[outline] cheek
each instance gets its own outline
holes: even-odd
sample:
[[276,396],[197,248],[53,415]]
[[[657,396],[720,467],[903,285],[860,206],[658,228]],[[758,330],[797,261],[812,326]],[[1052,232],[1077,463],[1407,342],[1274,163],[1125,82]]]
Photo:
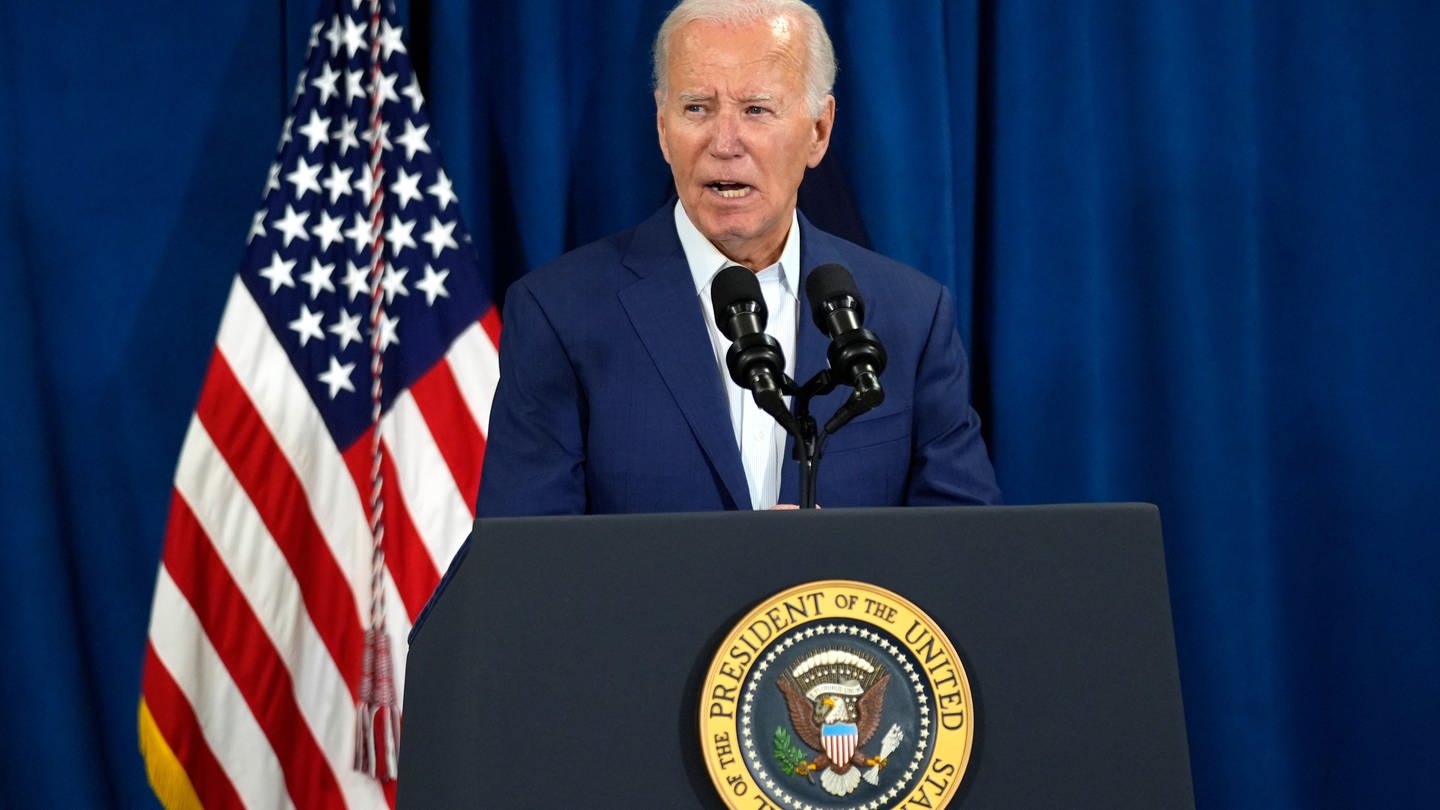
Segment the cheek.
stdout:
[[687,171],[695,164],[698,151],[697,143],[698,139],[691,134],[679,131],[672,128],[669,137],[665,142],[667,162],[678,169]]
[[786,161],[789,173],[796,178],[803,177],[806,170],[811,164],[812,153],[808,145],[796,144],[792,150],[788,153]]
[[814,157],[815,145],[813,140],[807,136],[807,131],[789,133],[783,141],[776,144],[776,149],[773,153],[778,160],[777,165],[784,165],[788,172],[803,174],[804,170]]

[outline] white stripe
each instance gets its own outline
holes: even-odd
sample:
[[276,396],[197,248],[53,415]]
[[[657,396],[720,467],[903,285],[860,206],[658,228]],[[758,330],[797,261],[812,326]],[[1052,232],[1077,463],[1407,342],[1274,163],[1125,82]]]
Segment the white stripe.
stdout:
[[451,557],[468,534],[473,519],[469,506],[462,497],[451,472],[411,392],[407,390],[395,398],[390,411],[383,420],[384,441],[394,463],[398,486],[413,524],[436,570],[442,573],[447,569]]
[[294,806],[287,792],[281,767],[263,731],[250,713],[248,706],[203,630],[195,613],[162,565],[157,579],[149,633],[149,638],[158,658],[169,672],[194,711],[204,738],[244,804],[249,807],[289,808]]
[[309,394],[249,292],[238,278],[234,282],[216,343],[300,481],[312,513],[338,565],[351,587],[357,624],[365,628],[369,618],[369,585],[372,542],[365,507],[342,457]]
[[474,323],[461,334],[452,345],[446,356],[449,365],[466,404],[482,433],[488,435],[488,425],[495,388],[499,378],[498,352],[479,323]]
[[387,609],[386,626],[391,642],[392,658],[392,674],[398,708],[402,709],[402,740],[403,738],[403,702],[408,646],[408,634],[412,627],[396,584],[387,571],[385,583],[387,605],[400,606],[394,609]]
[[342,675],[306,611],[301,585],[254,507],[197,417],[185,437],[174,485],[186,502],[260,623],[290,674],[297,705],[336,777],[349,806],[361,807],[385,802],[376,782],[354,771],[351,762],[354,739],[355,705]]

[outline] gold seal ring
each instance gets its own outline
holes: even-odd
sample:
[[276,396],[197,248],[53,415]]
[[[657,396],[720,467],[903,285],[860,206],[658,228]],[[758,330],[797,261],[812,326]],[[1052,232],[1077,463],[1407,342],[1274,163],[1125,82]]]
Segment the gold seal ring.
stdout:
[[700,744],[713,785],[729,808],[797,810],[807,807],[848,808],[943,807],[957,792],[973,750],[975,719],[970,681],[952,642],[929,616],[904,597],[871,584],[846,580],[821,580],[798,585],[767,598],[738,621],[720,645],[708,669],[699,701]]

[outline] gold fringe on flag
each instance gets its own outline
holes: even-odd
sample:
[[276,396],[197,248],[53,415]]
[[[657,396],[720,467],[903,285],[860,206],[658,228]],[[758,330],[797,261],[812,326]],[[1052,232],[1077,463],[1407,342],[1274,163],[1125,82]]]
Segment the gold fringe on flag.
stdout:
[[145,763],[150,784],[156,796],[167,810],[199,810],[203,807],[186,772],[156,724],[143,698],[138,705],[139,748]]

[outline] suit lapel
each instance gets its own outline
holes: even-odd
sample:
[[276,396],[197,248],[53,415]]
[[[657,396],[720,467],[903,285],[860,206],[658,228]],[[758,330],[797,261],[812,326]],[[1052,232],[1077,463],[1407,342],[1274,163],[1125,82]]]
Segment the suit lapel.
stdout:
[[623,262],[638,276],[636,282],[619,291],[619,300],[657,370],[737,508],[750,509],[749,491],[729,415],[727,402],[708,333],[686,260],[674,229],[672,208],[668,205],[637,228]]

